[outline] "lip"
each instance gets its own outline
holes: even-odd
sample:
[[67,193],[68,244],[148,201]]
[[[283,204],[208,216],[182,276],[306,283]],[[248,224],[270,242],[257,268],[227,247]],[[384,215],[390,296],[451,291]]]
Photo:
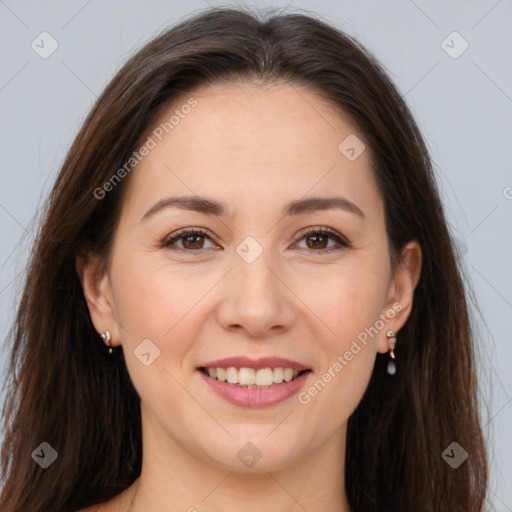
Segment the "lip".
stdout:
[[266,357],[258,359],[253,359],[246,357],[231,357],[208,362],[203,364],[199,367],[213,368],[220,367],[220,368],[235,367],[239,368],[244,367],[256,369],[269,368],[274,368],[279,367],[296,369],[301,371],[304,370],[309,370],[310,368],[298,362],[288,359],[277,357]]
[[229,402],[237,406],[249,408],[260,408],[273,406],[291,397],[299,392],[312,372],[309,370],[304,372],[295,379],[291,381],[273,385],[272,387],[262,389],[252,388],[243,388],[213,379],[199,369],[197,371],[213,391]]

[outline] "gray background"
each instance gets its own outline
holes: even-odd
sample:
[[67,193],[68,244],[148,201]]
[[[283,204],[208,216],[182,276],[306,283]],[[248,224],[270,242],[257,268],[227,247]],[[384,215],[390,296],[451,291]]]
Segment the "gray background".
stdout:
[[[478,334],[483,423],[489,446],[492,479],[489,497],[495,510],[512,512],[512,371],[512,327],[512,171],[512,0],[429,2],[425,0],[355,1],[318,0],[290,2],[259,2],[259,6],[283,6],[300,7],[320,14],[322,18],[355,36],[380,59],[407,100],[421,127],[434,159],[447,215],[467,270],[468,284],[475,292],[479,308],[473,314]],[[65,154],[82,121],[98,95],[126,58],[164,27],[207,5],[206,1],[60,1],[0,0],[0,307],[0,325],[3,340],[12,321],[20,289],[20,278],[33,235],[38,211],[55,178]],[[58,42],[58,50],[43,60],[30,45],[45,30]],[[470,46],[457,58],[451,57],[462,48],[463,41],[449,36],[456,30]],[[5,348],[1,360],[6,361]],[[213,1],[209,5],[223,5]]]

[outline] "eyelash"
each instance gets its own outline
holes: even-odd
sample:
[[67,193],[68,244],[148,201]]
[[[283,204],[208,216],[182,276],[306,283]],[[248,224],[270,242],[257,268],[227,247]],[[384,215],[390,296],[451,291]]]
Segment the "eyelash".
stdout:
[[[318,255],[327,254],[332,252],[350,248],[353,246],[350,243],[335,231],[324,227],[310,227],[303,231],[298,241],[300,241],[312,235],[321,235],[328,236],[337,242],[338,246],[322,249],[309,249],[309,255]],[[203,235],[210,239],[213,242],[210,237],[208,231],[201,228],[186,228],[170,235],[162,241],[161,246],[169,248],[177,241],[187,238],[188,236]],[[198,255],[202,255],[206,249],[202,249],[194,250],[174,247],[173,250],[177,250],[187,252],[192,252]]]

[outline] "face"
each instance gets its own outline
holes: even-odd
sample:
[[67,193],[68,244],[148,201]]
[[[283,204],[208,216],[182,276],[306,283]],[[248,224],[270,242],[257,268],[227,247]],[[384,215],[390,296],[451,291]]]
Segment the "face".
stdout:
[[[369,381],[377,352],[388,351],[386,331],[400,329],[409,314],[417,272],[392,272],[384,220],[384,205],[372,174],[368,148],[358,155],[362,138],[353,126],[318,95],[304,89],[277,84],[266,88],[243,85],[207,86],[174,103],[156,123],[155,128],[179,111],[171,129],[149,132],[155,144],[130,175],[108,269],[89,287],[86,269],[82,279],[96,330],[111,330],[114,345],[122,344],[129,373],[141,400],[145,436],[151,435],[171,451],[179,449],[210,465],[238,471],[251,471],[245,455],[261,457],[256,466],[263,472],[288,467],[319,452],[334,438],[342,440],[348,419],[361,399]],[[267,386],[245,389],[241,384]]]

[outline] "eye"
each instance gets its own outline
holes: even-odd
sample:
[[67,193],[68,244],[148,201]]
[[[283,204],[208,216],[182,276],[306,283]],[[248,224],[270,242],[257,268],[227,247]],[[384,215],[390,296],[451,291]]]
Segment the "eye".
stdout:
[[161,246],[184,251],[201,253],[203,250],[209,248],[204,246],[205,239],[211,241],[207,231],[200,228],[186,228],[170,235],[162,241]]
[[[305,250],[309,250],[310,254],[323,254],[341,250],[352,247],[350,243],[336,231],[323,227],[310,227],[301,233],[301,237],[298,242],[305,240],[306,244]],[[200,228],[185,228],[170,235],[162,241],[161,246],[187,252],[194,252],[200,254],[206,249],[215,247],[207,230]],[[213,245],[205,247],[205,240],[208,240]],[[333,244],[329,245],[331,241]]]
[[[306,246],[304,249],[309,250],[311,254],[319,254],[346,249],[351,247],[351,244],[337,232],[328,228],[320,227],[310,227],[303,232],[299,241],[305,240]],[[334,242],[334,245],[329,245],[330,240]]]

